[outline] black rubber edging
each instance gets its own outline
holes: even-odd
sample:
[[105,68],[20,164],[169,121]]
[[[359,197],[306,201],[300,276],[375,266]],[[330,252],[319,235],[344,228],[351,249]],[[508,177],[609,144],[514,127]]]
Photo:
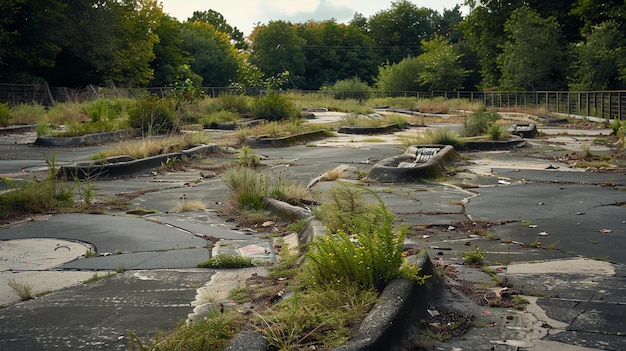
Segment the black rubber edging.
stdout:
[[284,147],[294,145],[300,143],[307,142],[313,140],[317,140],[326,137],[326,130],[317,130],[309,132],[292,135],[284,137],[274,138],[261,136],[259,137],[246,137],[246,144],[251,147],[259,148],[268,147]]
[[[135,174],[160,167],[169,160],[180,160],[185,157],[190,158],[197,155],[219,152],[221,148],[216,144],[209,144],[205,145],[200,145],[193,148],[176,153],[171,153],[138,159],[113,158],[109,159],[110,163],[79,163],[72,165],[64,165],[59,168],[57,176],[78,179],[97,179],[115,177],[121,177]],[[113,159],[119,161],[114,163]]]
[[510,140],[504,141],[479,141],[475,142],[471,141],[464,143],[461,149],[464,151],[487,151],[502,150],[506,150],[523,147],[527,145],[527,141],[518,136],[512,135]]
[[131,138],[134,134],[134,131],[124,130],[112,131],[114,132],[97,133],[74,137],[58,137],[42,136],[37,138],[33,144],[36,146],[49,147],[63,147],[86,146],[108,143]]
[[387,125],[378,127],[371,127],[349,126],[343,126],[338,129],[338,133],[358,135],[358,134],[363,135],[369,135],[384,134],[396,132],[403,130],[396,124]]

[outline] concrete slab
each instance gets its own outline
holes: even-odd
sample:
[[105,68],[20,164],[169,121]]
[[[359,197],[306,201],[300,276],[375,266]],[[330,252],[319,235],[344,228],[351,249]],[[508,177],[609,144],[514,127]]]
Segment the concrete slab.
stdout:
[[79,259],[62,265],[58,268],[68,270],[89,270],[93,271],[104,270],[125,270],[166,269],[170,268],[175,269],[194,268],[200,263],[205,262],[211,257],[208,248],[174,249],[161,250],[157,251],[134,252],[118,254],[113,254],[106,256],[99,256]]

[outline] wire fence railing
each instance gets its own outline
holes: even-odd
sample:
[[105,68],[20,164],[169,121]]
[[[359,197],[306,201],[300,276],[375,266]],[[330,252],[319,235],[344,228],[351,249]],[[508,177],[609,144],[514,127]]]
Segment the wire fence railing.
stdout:
[[[582,92],[560,91],[535,91],[521,92],[499,91],[482,92],[474,91],[425,92],[405,91],[375,92],[376,97],[411,97],[417,99],[443,98],[448,99],[463,99],[484,104],[487,108],[528,108],[545,110],[546,112],[572,115],[589,116],[607,119],[626,120],[626,91],[592,91]],[[82,89],[74,89],[44,85],[0,84],[0,102],[8,102],[10,106],[26,103],[34,103],[49,106],[57,102],[79,102],[102,98],[135,98],[148,94],[164,97],[172,91],[171,87],[134,88],[106,87],[101,87],[90,85]],[[225,87],[203,87],[202,89],[207,96],[214,97],[224,93],[232,93],[235,88]],[[339,97],[347,98],[361,96],[362,92],[343,92]],[[297,91],[301,93],[314,94],[326,94],[331,93],[336,96],[337,92],[319,91]]]

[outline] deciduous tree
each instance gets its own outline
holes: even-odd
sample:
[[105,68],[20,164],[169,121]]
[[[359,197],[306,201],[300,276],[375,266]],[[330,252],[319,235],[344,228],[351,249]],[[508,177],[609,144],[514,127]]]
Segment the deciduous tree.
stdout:
[[225,33],[218,31],[213,25],[203,22],[192,22],[188,21],[183,24],[181,33],[182,43],[182,49],[189,53],[192,59],[191,68],[194,72],[201,76],[203,86],[220,87],[228,86],[232,82],[236,81],[239,59],[237,50],[230,41],[230,37]]
[[531,8],[524,6],[515,10],[505,24],[505,31],[507,39],[502,52],[497,59],[502,72],[502,77],[500,83],[501,88],[511,90],[550,90],[564,88],[564,74],[566,49],[564,45],[558,23],[554,17],[543,18]]
[[585,91],[590,90],[621,89],[626,88],[626,41],[623,33],[619,28],[619,24],[610,20],[592,28],[591,32],[584,35],[584,41],[572,46],[572,52],[574,57],[569,87],[573,90]]

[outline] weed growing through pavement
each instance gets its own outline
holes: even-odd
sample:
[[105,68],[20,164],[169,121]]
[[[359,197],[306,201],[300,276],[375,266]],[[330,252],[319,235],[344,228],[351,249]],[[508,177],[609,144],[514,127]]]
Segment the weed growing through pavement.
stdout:
[[33,298],[32,292],[32,287],[29,283],[20,281],[17,280],[12,278],[7,281],[7,285],[15,291],[22,301],[25,301]]
[[473,250],[467,251],[462,253],[462,258],[465,264],[468,265],[482,265],[484,260],[485,254],[485,250],[478,247],[477,247]]
[[243,268],[250,267],[254,266],[252,260],[238,255],[229,255],[221,254],[211,258],[207,262],[200,263],[196,266],[199,268]]
[[307,254],[306,268],[317,284],[321,285],[339,282],[358,285],[366,289],[374,289],[381,291],[389,281],[402,276],[423,284],[425,278],[418,275],[419,267],[408,265],[402,254],[407,229],[403,227],[397,230],[393,226],[394,217],[385,206],[381,198],[372,192],[378,201],[378,205],[367,205],[361,195],[363,191],[354,191],[355,185],[341,185],[329,191],[331,202],[328,206],[322,206],[322,217],[332,218],[334,227],[328,226],[330,231],[327,236],[315,238],[311,249]]

